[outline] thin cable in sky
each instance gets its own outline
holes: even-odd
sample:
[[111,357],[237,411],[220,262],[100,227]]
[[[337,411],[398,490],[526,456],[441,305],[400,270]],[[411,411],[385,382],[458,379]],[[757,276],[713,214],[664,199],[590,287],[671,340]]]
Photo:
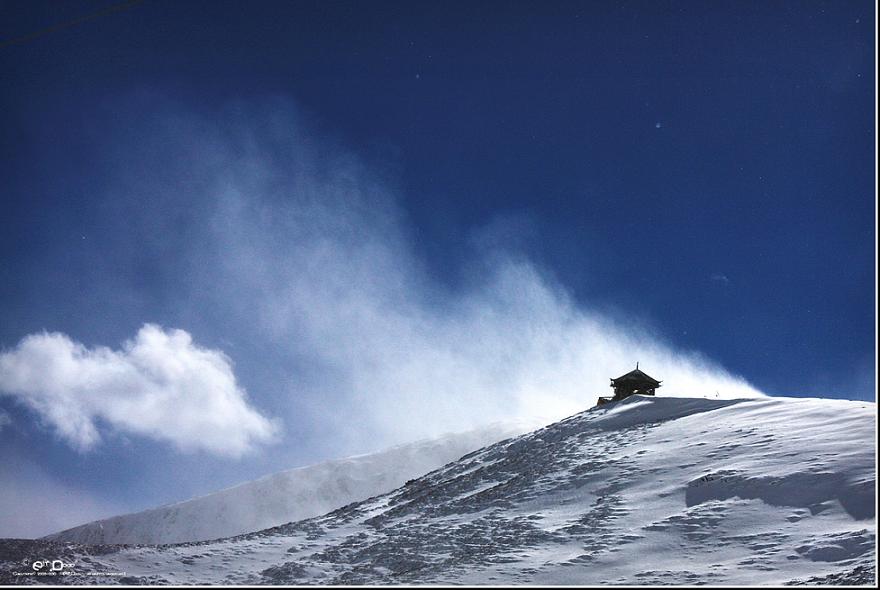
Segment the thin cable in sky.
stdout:
[[83,16],[67,22],[57,24],[47,28],[10,40],[0,42],[0,48],[4,48],[10,46],[24,43],[35,39],[47,34],[56,32],[85,22],[96,18],[131,8],[144,0],[130,0],[128,1],[110,6],[100,11],[87,15]]

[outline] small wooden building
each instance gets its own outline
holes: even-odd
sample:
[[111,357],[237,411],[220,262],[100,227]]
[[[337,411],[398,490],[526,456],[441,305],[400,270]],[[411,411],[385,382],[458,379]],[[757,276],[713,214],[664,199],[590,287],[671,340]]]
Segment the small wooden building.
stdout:
[[611,386],[615,394],[610,397],[599,397],[597,405],[620,400],[635,394],[648,395],[655,395],[655,390],[661,386],[661,381],[656,380],[640,370],[637,363],[636,369],[620,377],[611,379]]

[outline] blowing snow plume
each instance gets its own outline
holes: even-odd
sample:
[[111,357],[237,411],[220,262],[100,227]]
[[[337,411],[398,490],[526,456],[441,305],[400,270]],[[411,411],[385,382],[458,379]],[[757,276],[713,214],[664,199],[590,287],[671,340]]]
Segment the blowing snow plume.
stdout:
[[[544,416],[548,421],[575,413],[608,391],[608,379],[630,369],[636,360],[664,382],[663,395],[737,397],[761,395],[752,386],[696,353],[678,351],[655,337],[573,301],[563,286],[524,255],[496,244],[489,251],[473,247],[458,264],[467,278],[454,286],[438,279],[414,251],[414,232],[398,202],[405,198],[362,161],[331,141],[318,138],[290,103],[235,104],[204,116],[173,107],[155,115],[134,141],[108,146],[108,153],[126,155],[111,177],[103,215],[108,225],[127,219],[125,238],[106,246],[116,268],[131,268],[148,261],[169,291],[161,295],[174,304],[182,328],[221,343],[240,371],[256,406],[269,406],[292,431],[307,424],[328,439],[344,437],[351,450],[371,448],[511,418]],[[126,287],[135,290],[135,278]]]

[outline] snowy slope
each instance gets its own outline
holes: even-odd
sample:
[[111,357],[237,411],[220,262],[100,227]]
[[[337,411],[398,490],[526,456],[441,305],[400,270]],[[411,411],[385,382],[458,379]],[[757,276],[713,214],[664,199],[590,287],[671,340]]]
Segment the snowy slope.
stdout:
[[[829,582],[869,583],[874,580],[876,553],[875,492],[875,407],[874,403],[788,398],[721,400],[635,396],[624,401],[595,408],[542,429],[483,448],[384,495],[344,507],[323,516],[225,540],[158,547],[100,547],[30,541],[6,541],[0,545],[0,582],[23,583],[21,562],[36,555],[69,560],[76,575],[54,581],[67,582],[278,584],[340,583],[613,584],[689,584],[739,585]],[[82,577],[101,572],[124,572],[124,576]]]
[[422,475],[485,445],[531,430],[537,425],[524,422],[510,422],[461,433],[449,434],[439,438],[396,446],[380,452],[341,459],[285,471],[191,500],[92,522],[46,536],[45,539],[92,544],[156,544],[215,539],[258,530],[319,515],[353,502],[393,490],[409,479]]

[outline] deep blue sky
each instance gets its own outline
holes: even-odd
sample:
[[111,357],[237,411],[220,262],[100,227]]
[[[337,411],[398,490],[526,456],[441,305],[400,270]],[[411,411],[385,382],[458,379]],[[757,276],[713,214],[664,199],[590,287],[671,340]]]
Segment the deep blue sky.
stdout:
[[[11,349],[24,336],[44,329],[64,332],[82,343],[115,347],[147,321],[188,329],[212,347],[214,334],[181,323],[169,292],[174,252],[144,253],[137,268],[116,267],[106,261],[126,241],[124,220],[114,225],[96,195],[109,191],[108,169],[139,164],[107,146],[136,145],[166,101],[191,111],[216,111],[235,101],[291,99],[311,126],[354,153],[398,192],[415,252],[435,281],[453,288],[461,282],[475,229],[500,222],[505,241],[537,262],[583,305],[648,322],[675,347],[699,351],[768,394],[874,399],[875,300],[874,3],[853,1],[613,2],[147,2],[0,48],[0,346]],[[0,2],[1,43],[100,11],[112,2]],[[55,448],[8,427],[0,433],[17,445],[38,444],[59,462]],[[132,503],[173,498],[154,490],[123,497]],[[2,407],[18,422],[28,415],[2,397]],[[138,299],[117,298],[110,289],[123,283]],[[241,379],[250,386],[246,359],[235,358]],[[145,163],[139,174],[159,178],[163,171]],[[89,458],[95,473],[108,467]],[[206,491],[207,478],[189,491]]]

